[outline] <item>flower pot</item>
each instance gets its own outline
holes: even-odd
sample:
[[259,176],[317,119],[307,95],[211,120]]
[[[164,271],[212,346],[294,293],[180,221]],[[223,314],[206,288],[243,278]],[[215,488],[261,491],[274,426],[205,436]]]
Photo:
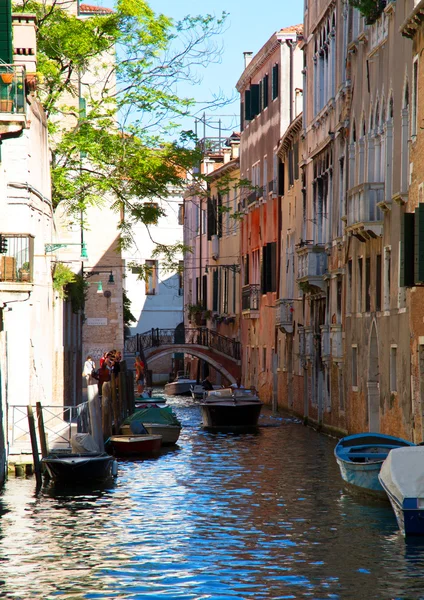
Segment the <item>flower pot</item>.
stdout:
[[0,99],[0,112],[4,112],[11,113],[13,108],[13,100],[4,100]]
[[14,78],[14,73],[10,72],[6,72],[4,73],[0,73],[0,76],[4,84],[11,84]]

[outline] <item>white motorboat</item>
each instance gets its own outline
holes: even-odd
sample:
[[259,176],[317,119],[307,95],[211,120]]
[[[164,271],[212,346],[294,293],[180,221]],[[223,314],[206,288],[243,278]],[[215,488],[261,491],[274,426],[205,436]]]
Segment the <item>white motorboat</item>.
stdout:
[[424,446],[412,446],[403,448],[397,448],[390,451],[381,468],[379,476],[379,480],[389,499],[393,509],[400,529],[405,536],[412,535],[424,535]]
[[179,372],[176,379],[172,382],[166,384],[164,388],[164,392],[166,396],[185,395],[191,395],[191,387],[197,383],[196,380],[191,379],[185,376],[183,373]]
[[[206,390],[204,389],[203,384],[199,384],[197,383],[191,386],[191,394],[193,399],[203,399],[207,394]],[[213,385],[213,389],[215,390],[222,389],[222,385]]]

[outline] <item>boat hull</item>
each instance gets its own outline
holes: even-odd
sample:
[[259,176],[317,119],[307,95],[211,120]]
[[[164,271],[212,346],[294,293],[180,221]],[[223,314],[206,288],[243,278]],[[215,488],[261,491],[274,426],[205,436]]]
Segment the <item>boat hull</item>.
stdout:
[[360,464],[352,463],[336,458],[342,478],[345,483],[352,491],[377,497],[385,500],[386,495],[379,481],[378,477],[383,461],[365,464]]
[[74,454],[63,456],[54,455],[43,458],[42,463],[45,467],[51,479],[58,482],[70,484],[75,483],[89,483],[93,481],[104,481],[111,477],[114,458],[104,453],[97,455],[92,455]]
[[[181,430],[181,427],[177,425],[170,425],[151,423],[142,423],[150,435],[157,435],[162,436],[162,446],[173,445],[178,441]],[[131,429],[129,425],[122,425],[121,428],[121,434],[131,435]]]
[[110,442],[112,446],[114,455],[120,457],[137,456],[141,456],[153,454],[159,452],[162,444],[162,436],[158,435],[133,435],[115,435],[110,438]]
[[221,429],[241,430],[257,428],[262,405],[260,402],[221,402],[201,404],[201,410],[203,427],[210,429]]
[[170,396],[180,395],[189,396],[191,395],[191,386],[195,383],[191,380],[184,381],[179,381],[167,383],[164,388],[165,395]]

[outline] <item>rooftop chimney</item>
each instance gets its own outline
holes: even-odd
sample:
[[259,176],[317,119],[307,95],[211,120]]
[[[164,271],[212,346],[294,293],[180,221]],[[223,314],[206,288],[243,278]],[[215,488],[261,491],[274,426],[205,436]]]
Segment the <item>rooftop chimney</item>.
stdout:
[[249,51],[245,51],[247,52],[243,52],[244,58],[244,68],[247,68],[251,61],[252,60],[253,52]]

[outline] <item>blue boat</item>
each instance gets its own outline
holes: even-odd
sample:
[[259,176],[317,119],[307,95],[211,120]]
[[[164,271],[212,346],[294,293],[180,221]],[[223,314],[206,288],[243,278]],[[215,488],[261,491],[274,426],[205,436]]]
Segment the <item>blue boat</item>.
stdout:
[[386,495],[380,483],[378,478],[382,464],[392,449],[413,446],[413,443],[403,439],[378,433],[362,433],[348,436],[341,439],[336,446],[334,452],[343,479],[350,488],[356,491],[385,499]]
[[394,449],[383,463],[379,476],[379,480],[389,499],[395,514],[401,532],[406,536],[424,535],[424,446],[419,446]]

